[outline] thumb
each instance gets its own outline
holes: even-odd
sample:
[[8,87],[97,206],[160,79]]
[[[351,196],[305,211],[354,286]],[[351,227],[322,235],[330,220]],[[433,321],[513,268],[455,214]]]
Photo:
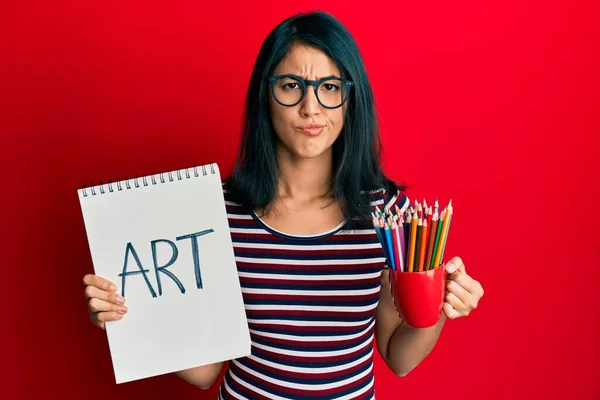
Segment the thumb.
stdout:
[[457,271],[462,272],[466,272],[465,269],[464,263],[462,261],[459,257],[453,257],[453,258],[449,260],[446,264],[445,268],[449,275]]

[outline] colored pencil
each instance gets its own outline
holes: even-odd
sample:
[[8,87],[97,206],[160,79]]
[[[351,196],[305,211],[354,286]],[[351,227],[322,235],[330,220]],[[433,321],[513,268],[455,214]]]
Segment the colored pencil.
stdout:
[[412,215],[410,211],[408,210],[407,209],[407,214],[404,226],[405,242],[405,247],[407,250],[406,256],[408,261],[409,246],[410,234],[410,228],[412,219]]
[[385,244],[385,240],[381,231],[378,220],[374,218],[373,221],[373,225],[379,241],[382,246],[386,259],[389,259],[388,252]]
[[434,205],[429,206],[425,197],[421,203],[415,200],[413,205],[409,205],[402,209],[397,206],[379,208],[377,205],[371,213],[374,230],[383,250],[387,263],[392,270],[404,272],[421,272],[439,267],[443,262],[449,236],[449,232],[453,215],[452,199],[440,212],[438,199],[436,196]]
[[415,215],[411,221],[410,231],[409,244],[409,255],[408,266],[409,272],[413,272],[414,259],[415,255],[416,235],[418,220]]
[[438,225],[435,240],[432,257],[432,263],[430,269],[433,269],[437,267],[436,261],[439,244],[439,239],[441,235],[441,232],[443,228],[443,223],[444,211],[442,211]]
[[448,241],[450,226],[452,218],[453,213],[452,202],[451,198],[448,205],[448,209],[449,213],[447,226],[445,230],[446,230],[444,241],[442,248],[441,256],[440,260],[443,262],[444,253],[446,248],[447,241]]
[[[432,207],[430,206],[428,211],[427,222],[428,227],[431,228],[432,216],[433,216]],[[430,233],[431,229],[428,229],[428,235],[430,235]],[[429,239],[428,237],[427,240]]]
[[428,229],[427,219],[424,219],[422,223],[422,229],[421,240],[419,260],[418,266],[418,270],[419,272],[423,271],[426,254],[427,241]]
[[394,220],[391,226],[394,250],[396,265],[397,270],[404,272],[404,265],[402,252],[400,240],[399,230],[398,226]]
[[445,240],[445,236],[446,236],[449,213],[449,210],[446,208],[444,211],[443,223],[442,225],[440,238],[438,243],[438,247],[436,252],[435,263],[435,267],[439,266],[441,262],[441,258],[442,246]]
[[423,222],[422,218],[419,218],[417,224],[417,228],[415,244],[415,253],[413,269],[415,272],[419,271],[418,267],[420,262],[421,247],[422,235],[422,222]]
[[404,231],[405,233],[404,226],[406,224],[403,217],[401,216],[400,215],[398,229],[399,231],[401,250],[403,264],[403,268],[404,266],[403,272],[407,271],[406,265],[407,255],[406,241]]
[[392,242],[392,238],[389,226],[386,222],[384,228],[384,232],[387,245],[389,258],[388,258],[390,265],[393,270],[396,270],[396,266],[394,256],[393,246]]
[[429,230],[429,235],[427,255],[425,262],[425,269],[432,269],[432,261],[433,261],[432,257],[435,239],[437,231],[438,224],[439,218],[436,210],[433,216],[430,229]]

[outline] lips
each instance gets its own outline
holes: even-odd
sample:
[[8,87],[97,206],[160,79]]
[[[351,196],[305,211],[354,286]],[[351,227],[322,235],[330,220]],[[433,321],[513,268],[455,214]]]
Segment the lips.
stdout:
[[313,124],[314,125],[309,125],[298,127],[299,130],[304,133],[310,136],[316,136],[320,135],[324,128],[324,126],[323,125],[319,125]]

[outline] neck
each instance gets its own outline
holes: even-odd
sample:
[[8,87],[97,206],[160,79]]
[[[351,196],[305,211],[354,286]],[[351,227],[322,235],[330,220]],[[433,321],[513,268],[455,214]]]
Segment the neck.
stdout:
[[319,157],[308,159],[299,158],[284,149],[280,144],[277,149],[277,160],[279,172],[279,195],[283,197],[288,197],[295,198],[299,200],[307,200],[317,198],[321,198],[327,195],[329,191],[333,172],[332,159],[332,150],[331,148]]

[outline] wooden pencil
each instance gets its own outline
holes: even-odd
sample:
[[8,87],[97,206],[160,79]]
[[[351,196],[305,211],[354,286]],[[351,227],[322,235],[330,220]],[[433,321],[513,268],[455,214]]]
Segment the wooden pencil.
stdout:
[[399,231],[399,227],[394,220],[391,226],[392,232],[392,238],[394,249],[396,265],[396,269],[404,273],[404,265],[402,252]]
[[444,241],[442,248],[441,256],[440,259],[442,263],[449,235],[449,231],[453,213],[452,200],[449,201],[448,210],[449,214],[448,219]]
[[428,234],[428,226],[427,221],[425,218],[422,222],[422,229],[421,238],[420,253],[419,257],[418,270],[419,272],[423,271],[426,253],[427,241],[426,239]]
[[440,238],[438,243],[438,247],[436,253],[435,263],[435,267],[439,266],[441,262],[442,245],[444,243],[447,231],[448,220],[449,214],[449,210],[446,208],[444,211],[443,223],[442,225]]
[[435,240],[432,257],[432,264],[430,268],[433,269],[437,267],[436,260],[438,252],[439,246],[439,240],[443,226],[444,210],[440,215],[440,221],[439,219],[436,235]]
[[[432,207],[430,206],[428,211],[427,222],[428,226],[431,227],[432,215]],[[429,231],[431,231],[430,228]]]
[[413,272],[414,270],[413,268],[415,255],[416,239],[416,235],[418,223],[418,219],[415,215],[411,221],[409,244],[409,259],[408,266],[409,272]]
[[406,272],[407,254],[406,240],[404,232],[405,232],[404,227],[406,224],[403,217],[401,215],[398,222],[398,227],[400,239],[401,250],[403,265],[404,267],[403,272]]
[[429,236],[427,248],[428,248],[427,253],[426,259],[424,264],[426,269],[432,269],[432,257],[435,239],[437,231],[438,223],[439,220],[437,210],[432,217],[431,226],[429,229]]
[[381,243],[386,259],[389,259],[385,238],[384,238],[380,228],[378,219],[374,218],[373,219],[373,226],[379,241]]
[[388,257],[389,267],[396,271],[396,265],[394,255],[394,249],[392,240],[392,236],[389,225],[386,222],[384,225],[384,235],[386,240],[388,251],[389,259]]
[[412,219],[412,215],[410,211],[408,209],[407,211],[407,215],[406,220],[404,225],[405,241],[405,246],[407,250],[407,251],[406,255],[408,260],[409,247],[410,233],[410,228]]
[[417,224],[416,240],[415,245],[415,255],[414,260],[413,271],[417,272],[420,260],[419,259],[421,253],[422,223],[423,222],[422,218],[419,218]]

